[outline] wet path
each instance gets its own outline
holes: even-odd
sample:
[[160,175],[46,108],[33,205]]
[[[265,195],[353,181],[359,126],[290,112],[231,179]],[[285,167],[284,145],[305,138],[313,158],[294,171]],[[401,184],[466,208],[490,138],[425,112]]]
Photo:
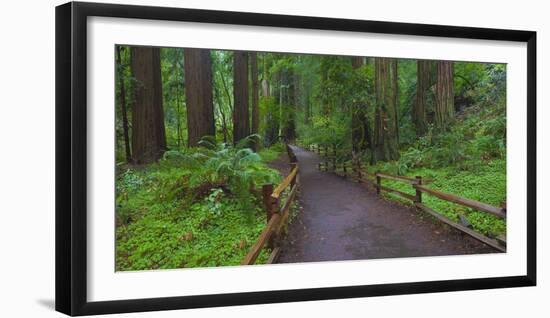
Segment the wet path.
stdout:
[[300,166],[300,189],[299,200],[303,209],[290,225],[287,237],[284,241],[278,263],[287,263],[317,261],[367,259],[401,257],[489,253],[495,250],[455,230],[450,228],[411,208],[381,198],[375,192],[362,185],[328,172],[317,171],[317,165],[320,159],[316,154],[293,146]]

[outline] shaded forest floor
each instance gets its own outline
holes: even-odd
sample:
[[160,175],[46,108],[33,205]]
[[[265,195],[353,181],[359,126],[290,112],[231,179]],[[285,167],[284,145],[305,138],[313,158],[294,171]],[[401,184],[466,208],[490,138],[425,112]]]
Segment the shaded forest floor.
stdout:
[[[116,244],[116,271],[182,268],[239,265],[264,228],[266,215],[261,198],[250,193],[248,186],[252,182],[256,188],[267,182],[278,183],[283,176],[267,166],[267,161],[274,161],[273,166],[284,167],[282,146],[278,144],[270,148],[260,151],[259,155],[221,147],[216,151],[206,151],[199,149],[169,152],[157,163],[145,166],[124,166],[117,171]],[[229,164],[236,164],[229,171],[254,171],[247,175],[244,188],[239,187],[237,175],[231,175],[219,169]],[[270,254],[266,249],[258,258],[258,263],[264,263]]]
[[[505,160],[497,159],[488,161],[467,171],[459,169],[455,166],[437,169],[420,168],[412,170],[405,175],[410,177],[423,176],[423,184],[432,189],[456,195],[500,207],[506,203],[506,177],[505,173],[506,165]],[[466,207],[428,195],[423,195],[423,201],[425,205],[457,222],[461,222],[459,216],[464,216],[476,231],[490,237],[495,237],[506,234],[506,222],[498,217]],[[415,192],[409,184],[388,180],[383,180],[384,185],[415,196]],[[390,165],[376,165],[364,169],[372,173],[379,171],[385,173],[391,173],[395,171]],[[391,193],[383,192],[384,197],[402,204],[412,206],[411,202]]]

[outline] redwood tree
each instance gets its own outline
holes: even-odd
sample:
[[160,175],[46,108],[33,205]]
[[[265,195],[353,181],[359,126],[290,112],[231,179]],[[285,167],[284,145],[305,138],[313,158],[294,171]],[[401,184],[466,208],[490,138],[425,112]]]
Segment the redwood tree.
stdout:
[[131,154],[129,134],[129,129],[127,112],[126,101],[126,91],[125,86],[122,56],[122,46],[116,46],[116,56],[117,64],[120,69],[117,73],[120,91],[120,101],[122,118],[123,132],[126,160],[128,163],[132,163],[132,158]]
[[252,84],[252,120],[251,133],[256,135],[259,131],[259,93],[258,72],[257,53],[253,51],[250,55],[251,70]]
[[438,61],[437,64],[436,98],[435,113],[435,117],[434,121],[437,128],[441,130],[445,129],[454,118],[454,85],[453,62],[449,61]]
[[[270,81],[272,75],[269,71],[271,63],[271,55],[268,53],[263,53],[260,55],[262,58],[262,76],[261,85],[262,99],[265,109],[265,113],[261,120],[265,123],[264,136],[263,140],[265,145],[269,146],[277,140],[279,132],[279,118],[278,113],[276,110],[276,99],[272,95],[277,95],[275,88],[278,85],[271,85]],[[274,78],[272,82],[277,82]]]
[[[372,146],[371,143],[370,129],[368,117],[367,112],[367,105],[363,104],[359,102],[355,102],[352,106],[352,148],[354,152],[361,152]],[[363,65],[363,57],[351,57],[352,68],[356,71]]]
[[260,56],[264,57],[262,59],[262,72],[261,87],[262,97],[269,97],[271,96],[271,92],[270,85],[268,79],[269,76],[268,71],[268,66],[267,61],[268,57],[267,53],[264,53]]
[[188,143],[189,147],[196,146],[203,136],[215,136],[215,131],[212,88],[212,66],[210,50],[188,48],[184,50],[184,69],[187,113]]
[[375,58],[375,86],[376,104],[373,155],[373,161],[382,160],[397,160],[399,157],[398,144],[398,134],[397,111],[398,100],[397,69],[397,60],[389,58]]
[[241,51],[235,51],[233,60],[234,86],[233,94],[234,94],[233,130],[233,142],[236,144],[242,139],[250,135],[250,123],[248,97],[249,99],[248,90],[248,53]]
[[297,101],[297,88],[296,75],[294,71],[291,67],[283,69],[284,74],[282,83],[283,83],[285,89],[281,91],[283,97],[281,105],[282,106],[281,111],[282,126],[281,130],[284,137],[286,141],[291,141],[295,140],[296,136],[296,128],[295,117]]
[[132,47],[131,52],[131,58],[132,74],[136,82],[134,85],[134,102],[132,112],[132,141],[133,159],[134,163],[139,164],[151,163],[159,159],[166,149],[166,139],[164,122],[162,84],[160,58],[160,49],[149,47]]
[[415,126],[416,133],[417,137],[423,136],[427,130],[427,118],[426,111],[427,95],[431,86],[431,71],[433,63],[431,61],[423,60],[417,60],[417,77],[416,98],[413,109],[412,116]]

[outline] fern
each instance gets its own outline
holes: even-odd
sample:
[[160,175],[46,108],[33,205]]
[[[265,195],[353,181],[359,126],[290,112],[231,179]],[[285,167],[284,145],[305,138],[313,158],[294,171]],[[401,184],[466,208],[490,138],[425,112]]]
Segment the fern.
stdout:
[[197,172],[190,177],[189,184],[192,187],[200,187],[204,184],[209,184],[214,187],[223,185],[243,203],[243,210],[250,210],[249,206],[251,203],[250,187],[259,187],[260,184],[277,181],[278,177],[278,173],[271,169],[265,167],[261,157],[255,152],[246,146],[256,143],[259,139],[259,135],[251,135],[244,139],[235,146],[225,143],[218,143],[211,136],[204,137],[198,142],[199,147],[195,152],[171,154],[167,156],[170,158],[177,158],[178,162],[186,163],[193,166]]

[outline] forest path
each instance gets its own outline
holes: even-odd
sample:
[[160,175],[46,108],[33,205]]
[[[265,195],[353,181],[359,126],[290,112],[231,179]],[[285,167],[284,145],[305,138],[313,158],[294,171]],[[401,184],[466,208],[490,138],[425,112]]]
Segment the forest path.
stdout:
[[289,226],[288,235],[283,242],[278,263],[367,259],[403,257],[488,253],[496,252],[493,249],[413,209],[384,199],[363,185],[328,172],[323,172],[316,169],[320,159],[316,154],[291,145],[296,155],[300,168],[299,172],[300,184],[299,202],[303,208]]

